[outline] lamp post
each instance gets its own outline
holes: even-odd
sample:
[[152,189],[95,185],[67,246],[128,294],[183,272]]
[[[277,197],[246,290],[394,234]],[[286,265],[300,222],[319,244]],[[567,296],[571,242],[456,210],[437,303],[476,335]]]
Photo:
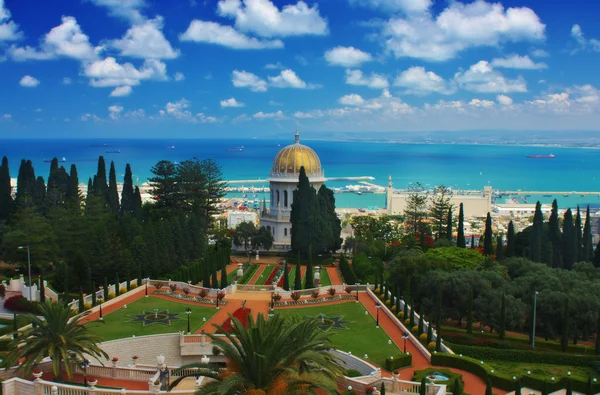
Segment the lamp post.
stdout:
[[219,291],[217,291],[216,300],[216,308],[218,311],[219,307]]
[[360,284],[361,283],[357,282],[355,283],[356,289],[356,303],[360,302],[359,301],[359,293],[358,295],[359,288],[358,288]]
[[186,309],[187,321],[187,333],[189,334],[191,333],[190,326],[190,316],[192,312],[192,311],[189,307]]
[[87,386],[88,382],[87,381],[87,369],[89,366],[89,361],[84,359],[81,363],[81,368],[83,369],[84,375],[83,373],[84,379],[84,386],[88,387]]
[[376,314],[376,328],[379,328],[379,310],[381,306],[379,302],[377,302],[375,306],[376,308],[377,313]]
[[532,331],[531,348],[533,349],[535,345],[535,335],[536,315],[536,310],[537,296],[538,292],[537,292],[534,287],[533,294],[533,312],[532,327]]
[[31,279],[31,267],[30,252],[30,248],[27,244],[27,246],[19,246],[18,249],[26,249],[27,251],[28,265],[28,273],[29,293],[29,299],[32,303],[32,291],[31,286],[32,288]]
[[100,293],[100,297],[98,298],[99,306],[99,320],[103,320],[102,305],[104,292],[103,294],[103,286],[100,286],[99,289]]
[[402,337],[404,340],[404,352],[406,355],[406,348],[407,340],[409,337],[409,336],[405,331],[402,336]]

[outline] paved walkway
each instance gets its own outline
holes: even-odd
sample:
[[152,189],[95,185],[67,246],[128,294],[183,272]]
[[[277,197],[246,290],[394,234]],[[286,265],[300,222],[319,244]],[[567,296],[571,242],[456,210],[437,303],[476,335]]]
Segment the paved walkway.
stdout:
[[[227,275],[228,275],[236,270],[237,270],[238,266],[237,264],[229,264],[228,266],[227,264],[226,271]],[[217,274],[217,278],[220,283],[221,275],[221,271],[218,271]]]
[[247,285],[254,285],[255,283],[260,277],[267,266],[268,265],[260,265],[258,269],[256,271],[252,278],[248,281]]
[[336,267],[326,267],[327,272],[330,278],[332,285],[342,285],[342,281],[338,273],[337,272]]

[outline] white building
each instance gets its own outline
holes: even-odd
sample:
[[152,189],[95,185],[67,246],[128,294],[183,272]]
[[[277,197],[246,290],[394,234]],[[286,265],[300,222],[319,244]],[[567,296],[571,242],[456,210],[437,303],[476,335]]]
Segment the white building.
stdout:
[[245,222],[251,222],[256,224],[257,220],[257,215],[255,212],[237,211],[227,211],[227,227],[230,229],[235,229],[240,223]]
[[274,159],[269,178],[270,188],[270,204],[268,208],[263,205],[260,218],[260,225],[272,232],[274,239],[273,250],[287,251],[291,249],[291,227],[290,218],[293,199],[293,192],[296,188],[298,182],[301,167],[303,167],[310,182],[317,192],[326,180],[320,160],[314,150],[307,146],[300,144],[299,133],[296,131],[294,144],[287,146],[280,150]]

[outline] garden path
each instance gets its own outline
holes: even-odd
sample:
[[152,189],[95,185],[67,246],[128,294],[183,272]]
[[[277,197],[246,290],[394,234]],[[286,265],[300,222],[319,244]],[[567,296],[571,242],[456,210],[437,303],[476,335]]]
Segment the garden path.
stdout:
[[326,269],[332,283],[332,285],[342,285],[342,281],[338,273],[337,272],[336,267],[326,267]]
[[[227,275],[228,275],[236,270],[237,270],[238,266],[237,263],[235,264],[231,264],[227,265],[226,270]],[[220,283],[221,275],[221,271],[218,271],[217,274],[217,278]]]
[[263,265],[261,264],[259,268],[256,271],[256,272],[247,284],[250,285],[254,285],[255,283],[260,277],[263,272],[267,266],[268,265]]

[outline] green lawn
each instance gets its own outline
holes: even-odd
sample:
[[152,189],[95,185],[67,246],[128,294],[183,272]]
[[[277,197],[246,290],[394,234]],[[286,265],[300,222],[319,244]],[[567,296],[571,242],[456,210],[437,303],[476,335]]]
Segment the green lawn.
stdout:
[[[215,307],[208,307],[179,303],[150,296],[147,298],[142,298],[128,305],[127,309],[121,308],[113,312],[104,315],[103,321],[98,321],[92,322],[86,325],[89,330],[102,336],[105,341],[128,337],[134,335],[139,336],[178,332],[180,329],[187,330],[187,319],[185,311],[189,307],[192,312],[190,316],[190,321],[191,331],[194,332],[204,324],[203,317],[208,321],[216,312]],[[178,314],[177,319],[171,321],[169,325],[158,323],[154,323],[144,326],[142,322],[131,322],[132,316],[146,312],[153,314],[156,307],[161,311],[166,310],[170,313],[174,313]]]
[[267,266],[260,275],[260,276],[257,280],[254,285],[264,285],[265,283],[268,279],[270,275],[278,266]]
[[230,272],[227,276],[228,284],[231,284],[237,275],[237,269],[238,271],[237,267],[234,271]]
[[314,317],[322,313],[329,317],[339,317],[348,322],[344,324],[348,329],[330,329],[334,334],[332,337],[335,347],[346,352],[350,351],[355,355],[362,358],[364,354],[368,354],[368,361],[381,366],[385,366],[385,358],[399,355],[400,351],[394,343],[388,344],[389,338],[383,329],[377,329],[375,326],[375,319],[370,315],[365,315],[365,307],[361,304],[357,304],[352,302],[326,306],[319,306],[307,308],[279,309],[279,313],[283,315],[308,316]]
[[321,277],[321,287],[331,286],[332,285],[331,280],[328,273],[327,269],[323,267],[320,271]]
[[294,266],[289,269],[289,271],[288,280],[290,288],[294,286],[296,269],[296,266]]
[[[570,377],[584,382],[588,381],[588,377],[598,377],[598,372],[591,368],[567,366],[542,364],[533,364],[519,363],[507,361],[499,361],[491,360],[485,362],[490,366],[494,367],[495,371],[510,376],[515,376],[519,377],[524,376],[532,376],[541,379],[548,379],[551,377],[555,377],[556,381],[560,380],[563,377],[568,377],[567,372],[571,372]],[[527,374],[528,370],[531,374]]]

